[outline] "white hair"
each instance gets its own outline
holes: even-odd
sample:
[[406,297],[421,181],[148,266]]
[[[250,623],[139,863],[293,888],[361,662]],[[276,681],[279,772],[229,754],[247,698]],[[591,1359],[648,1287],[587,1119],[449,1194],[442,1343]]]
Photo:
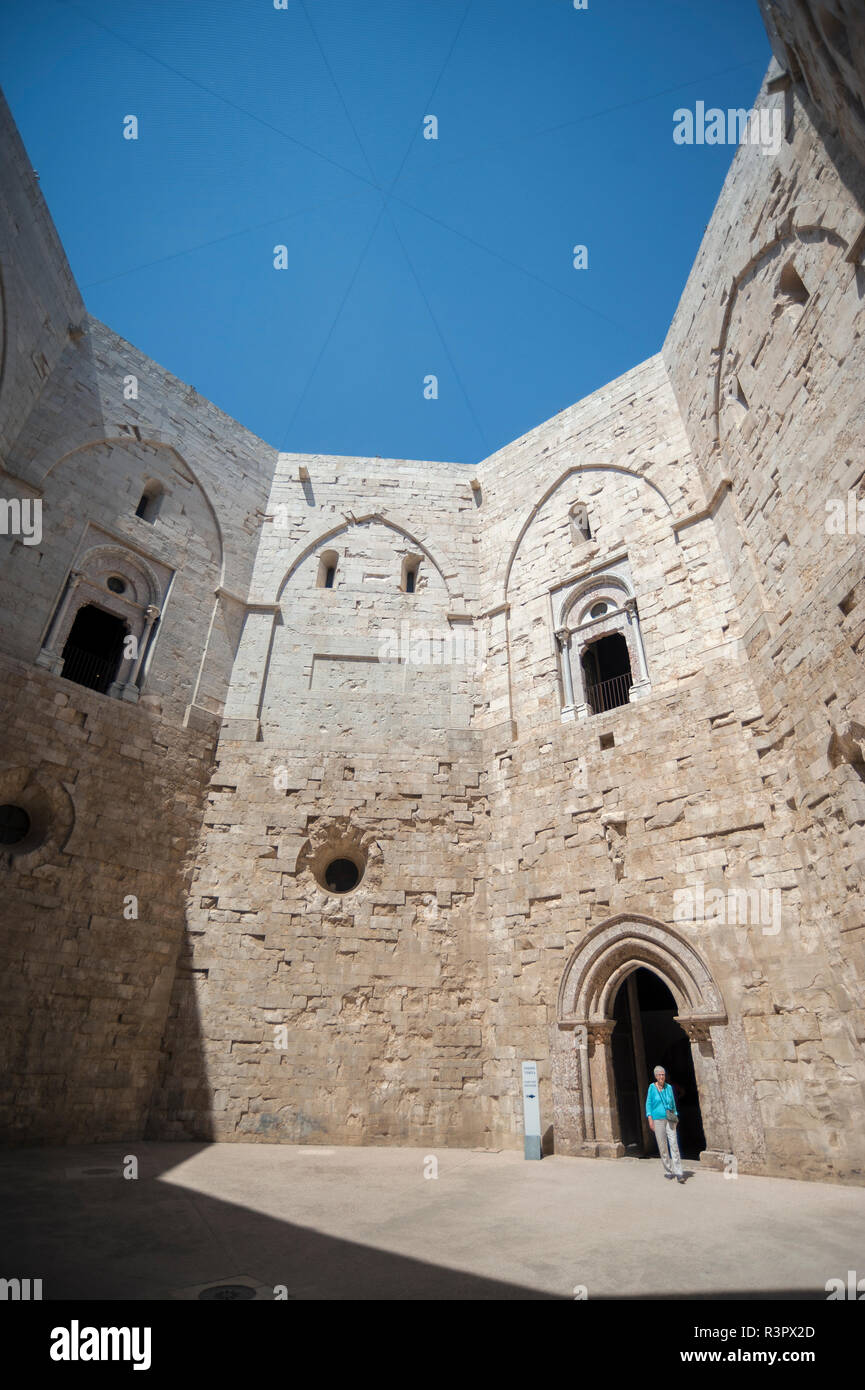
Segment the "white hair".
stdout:
[[656,1076],[660,1073],[665,1073],[665,1068],[659,1065],[654,1068],[654,1076]]

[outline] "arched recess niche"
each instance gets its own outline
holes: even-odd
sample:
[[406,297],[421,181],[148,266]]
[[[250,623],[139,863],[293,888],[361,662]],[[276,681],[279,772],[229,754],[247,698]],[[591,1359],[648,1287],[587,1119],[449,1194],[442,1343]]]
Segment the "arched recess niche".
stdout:
[[[56,445],[42,450],[27,468],[29,486],[39,487],[57,522],[55,556],[68,545],[68,569],[45,568],[32,621],[43,625],[28,638],[26,653],[56,673],[66,633],[82,605],[74,597],[72,613],[61,613],[84,568],[84,552],[99,542],[125,550],[130,564],[141,562],[157,574],[156,597],[144,601],[127,573],[127,595],[143,606],[136,622],[127,622],[127,631],[146,646],[139,668],[134,657],[119,670],[109,693],[134,702],[146,685],[156,707],[164,700],[187,706],[187,718],[198,727],[210,727],[222,708],[239,637],[249,574],[251,537],[243,525],[245,506],[225,531],[207,489],[181,450],[190,443],[142,424],[139,435],[107,436],[102,431],[71,428],[60,457]],[[194,624],[202,645],[194,649],[184,640],[188,661],[181,674],[159,660],[165,625]],[[149,492],[159,492],[159,505],[149,517],[138,514],[141,498]],[[130,618],[100,593],[98,608]],[[144,611],[148,606],[158,608],[156,615]]]
[[[592,474],[609,474],[617,478],[628,479],[645,486],[657,501],[672,525],[674,517],[673,508],[669,499],[656,482],[637,471],[616,463],[581,463],[566,469],[547,487],[534,504],[522,523],[505,560],[500,579],[500,602],[505,605],[510,599],[510,589],[513,572],[525,539],[530,529],[548,503],[569,484],[582,492],[581,480]],[[594,539],[585,543],[585,554],[595,559],[602,550]],[[602,516],[598,536],[603,536],[604,520]],[[570,507],[565,507],[568,518],[570,524]],[[567,534],[572,537],[572,527]],[[575,557],[571,554],[571,564]]]
[[[226,706],[226,718],[237,737],[259,739],[263,730],[296,719],[302,723],[304,708],[331,697],[324,687],[339,660],[361,696],[367,676],[375,685],[376,694],[385,695],[405,678],[406,664],[403,659],[398,669],[372,671],[373,666],[394,661],[390,655],[379,655],[388,648],[387,635],[390,631],[401,641],[401,625],[417,620],[422,626],[448,628],[453,609],[465,609],[461,595],[454,596],[452,566],[441,562],[421,537],[382,512],[374,512],[358,516],[344,516],[300,547],[270,592],[274,598],[248,605],[235,670],[244,672],[242,680],[234,680]],[[423,580],[408,606],[400,581],[405,557],[422,566]],[[362,706],[356,699],[350,711],[345,700],[340,703],[350,724]],[[377,539],[366,559],[362,556],[364,531]],[[331,567],[335,572],[332,587],[322,582]],[[373,570],[375,583],[366,581],[367,570]],[[291,701],[284,693],[292,688]]]
[[[404,562],[410,558],[415,567],[425,560],[439,578],[449,604],[451,600],[451,590],[443,569],[428,546],[416,535],[403,526],[380,513],[370,513],[363,516],[342,521],[337,525],[323,532],[305,546],[292,561],[277,586],[274,601],[281,602],[287,588],[296,578],[301,567],[313,556],[319,557],[326,552],[342,560],[340,538],[349,536],[353,529],[377,524],[394,533],[395,578],[398,587]],[[315,578],[312,585],[320,588]]]
[[[832,228],[801,224],[763,245],[734,277],[726,299],[715,368],[713,395],[714,437],[720,443],[736,434],[751,411],[772,404],[774,383],[765,378],[764,362],[777,360],[777,353],[769,350],[770,342],[782,332],[793,347],[794,338],[801,335],[819,312],[820,290],[830,268],[848,243]],[[856,281],[850,276],[849,292],[856,296]]]

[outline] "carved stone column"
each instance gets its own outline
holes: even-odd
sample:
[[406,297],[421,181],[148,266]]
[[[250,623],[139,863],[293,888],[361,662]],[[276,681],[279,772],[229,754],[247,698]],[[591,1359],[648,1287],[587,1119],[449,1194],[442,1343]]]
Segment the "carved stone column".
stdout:
[[73,570],[69,576],[66,590],[56,611],[44,640],[42,648],[36,657],[35,664],[49,669],[54,674],[60,674],[63,666],[62,652],[56,650],[55,641],[63,631],[66,618],[75,593],[82,579],[82,572]]
[[573,676],[571,664],[570,631],[566,626],[556,631],[555,635],[559,646],[564,692],[564,707],[562,711],[562,720],[574,720],[574,691]]
[[588,1024],[589,1066],[595,1141],[597,1154],[604,1157],[622,1157],[625,1152],[621,1139],[614,1077],[611,1040],[615,1022],[611,1019]]
[[711,1035],[711,1025],[706,1021],[677,1017],[676,1021],[683,1027],[690,1041],[706,1147],[700,1154],[700,1163],[723,1170],[725,1157],[730,1151],[729,1131]]
[[636,600],[633,596],[624,600],[623,607],[628,623],[632,630],[634,639],[634,645],[638,660],[638,669],[637,678],[633,680],[628,699],[638,699],[650,692],[650,687],[646,657],[641,633]]
[[125,682],[121,683],[120,694],[124,700],[135,702],[139,699],[140,691],[137,683],[140,671],[147,652],[153,626],[156,620],[160,615],[160,608],[150,604],[145,610],[145,627],[139,639],[138,654],[131,672]]
[[577,1157],[582,1153],[584,1097],[579,1053],[575,1045],[575,1030],[572,1025],[553,1024],[551,1068],[551,1078],[553,1101],[553,1117],[555,1152]]
[[584,629],[580,629],[584,637],[577,643],[578,685],[574,685],[572,658],[573,646],[571,640],[574,634],[569,632],[568,655],[569,668],[571,672],[572,690],[572,697],[574,701],[574,715],[576,719],[585,719],[589,717],[590,709],[588,704],[585,686],[585,677],[580,654],[580,644],[584,644],[585,634]]

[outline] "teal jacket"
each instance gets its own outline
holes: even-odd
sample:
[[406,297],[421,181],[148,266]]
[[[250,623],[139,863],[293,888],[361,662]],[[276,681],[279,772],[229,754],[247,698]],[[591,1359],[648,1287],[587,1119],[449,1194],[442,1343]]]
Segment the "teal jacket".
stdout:
[[667,1108],[678,1114],[675,1098],[672,1087],[668,1082],[665,1086],[663,1091],[659,1092],[656,1084],[652,1082],[649,1087],[646,1102],[646,1116],[655,1119],[665,1119]]

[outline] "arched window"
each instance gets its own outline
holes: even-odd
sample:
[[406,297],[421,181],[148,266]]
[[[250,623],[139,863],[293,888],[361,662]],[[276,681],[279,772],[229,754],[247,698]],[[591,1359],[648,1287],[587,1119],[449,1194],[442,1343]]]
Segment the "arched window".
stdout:
[[572,536],[576,543],[592,540],[591,528],[587,505],[579,501],[570,508],[570,515]]
[[339,558],[337,552],[333,550],[329,550],[322,553],[320,557],[317,579],[317,587],[330,589],[334,588]]
[[136,702],[140,696],[146,660],[150,657],[158,630],[162,585],[156,573],[144,558],[119,546],[98,544],[84,551],[78,569],[70,570],[35,663],[69,680],[115,698]]
[[421,559],[420,555],[409,555],[403,558],[402,566],[401,587],[402,591],[408,594],[412,594],[416,592]]
[[164,489],[161,484],[155,481],[151,481],[146,484],[137,505],[135,515],[140,518],[152,524],[158,517],[164,495]]
[[559,648],[564,718],[582,718],[603,713],[649,694],[650,688],[636,603],[628,581],[619,573],[614,572],[578,582],[568,590],[561,602],[561,625],[556,632]]

